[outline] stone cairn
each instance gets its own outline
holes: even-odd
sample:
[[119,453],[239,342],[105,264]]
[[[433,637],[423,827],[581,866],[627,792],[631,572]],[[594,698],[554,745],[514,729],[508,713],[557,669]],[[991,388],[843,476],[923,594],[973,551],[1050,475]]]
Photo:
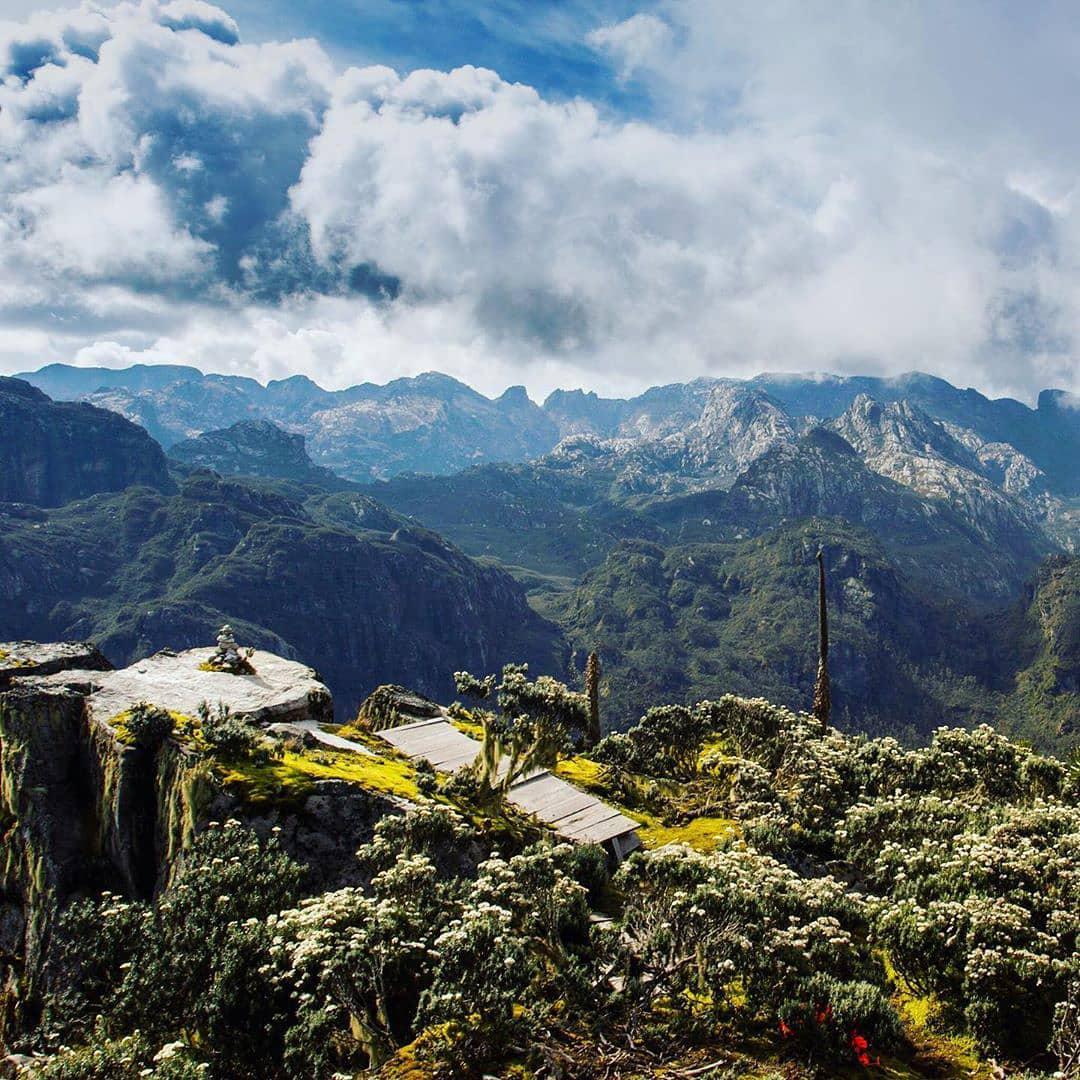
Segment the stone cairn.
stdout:
[[254,674],[254,669],[250,661],[255,651],[252,647],[241,651],[235,639],[230,624],[225,624],[219,631],[217,637],[217,649],[208,662],[209,666],[215,670],[224,671],[233,674]]

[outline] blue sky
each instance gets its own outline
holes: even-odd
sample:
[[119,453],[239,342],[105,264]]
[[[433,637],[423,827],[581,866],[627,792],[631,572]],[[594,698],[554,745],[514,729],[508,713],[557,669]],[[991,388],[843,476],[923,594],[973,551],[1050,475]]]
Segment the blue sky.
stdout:
[[629,2],[524,2],[513,0],[483,3],[448,0],[348,0],[331,4],[298,4],[242,0],[229,6],[250,40],[274,40],[304,36],[315,36],[343,64],[385,63],[403,72],[424,66],[445,70],[468,64],[491,68],[508,80],[528,83],[550,97],[584,96],[626,113],[648,111],[648,99],[638,89],[612,81],[610,65],[586,43],[586,35],[597,26],[627,19],[643,7]]
[[188,0],[57,3],[3,0],[0,27],[0,370],[15,371],[58,360],[86,364],[180,361],[267,379],[302,371],[329,387],[441,369],[493,394],[521,382],[538,398],[559,385],[621,394],[675,379],[781,370],[889,373],[921,368],[988,392],[1030,399],[1047,384],[1080,391],[1080,140],[1073,127],[1080,90],[1080,21],[1070,3],[869,4],[852,0],[677,0],[524,3],[517,0],[351,0],[330,4]]

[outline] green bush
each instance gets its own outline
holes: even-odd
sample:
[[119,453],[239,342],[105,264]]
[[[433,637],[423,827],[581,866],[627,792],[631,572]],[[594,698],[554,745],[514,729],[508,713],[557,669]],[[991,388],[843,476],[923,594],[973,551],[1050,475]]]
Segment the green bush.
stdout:
[[235,760],[248,758],[268,759],[269,754],[261,734],[252,724],[234,715],[225,703],[219,703],[216,709],[212,709],[207,702],[201,702],[198,713],[201,724],[201,737],[209,752],[221,760]]
[[155,747],[171,735],[174,729],[174,720],[171,714],[167,711],[144,702],[140,702],[133,706],[124,718],[124,728],[131,742],[139,747]]

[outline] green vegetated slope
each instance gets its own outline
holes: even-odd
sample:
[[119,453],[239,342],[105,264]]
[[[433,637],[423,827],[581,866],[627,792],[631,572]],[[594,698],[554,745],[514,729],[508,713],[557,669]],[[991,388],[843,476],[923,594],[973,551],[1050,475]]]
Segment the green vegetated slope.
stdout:
[[[994,715],[987,684],[993,671],[980,651],[981,626],[972,623],[956,605],[917,592],[894,567],[878,542],[866,531],[835,520],[815,519],[752,539],[721,544],[679,544],[665,548],[642,542],[621,543],[574,591],[551,600],[544,608],[565,627],[574,647],[599,649],[606,663],[609,710],[615,716],[637,715],[660,695],[688,701],[729,692],[763,694],[792,707],[809,705],[817,659],[815,556],[822,549],[827,559],[833,642],[834,706],[841,726],[890,732],[910,739],[948,720]],[[964,681],[982,682],[977,694]]]
[[582,477],[542,462],[524,465],[480,465],[449,477],[402,476],[367,488],[367,493],[432,528],[474,556],[490,557],[523,571],[572,580],[601,560],[614,543],[625,537],[663,538],[662,529],[628,508],[606,500],[604,484],[591,474]]
[[222,622],[231,621],[242,643],[264,647],[316,666],[331,687],[341,708],[349,711],[380,681],[404,681],[432,693],[448,694],[455,669],[486,666],[523,655],[539,670],[561,671],[564,649],[559,631],[529,609],[520,586],[499,568],[481,566],[432,533],[407,522],[367,498],[289,485],[227,481],[209,472],[195,472],[174,496],[139,487],[50,510],[7,504],[0,507],[0,638],[94,639],[115,662],[128,662],[163,647],[181,648],[210,643]]
[[[151,899],[114,894],[72,901],[56,924],[41,999],[5,1032],[7,1047],[38,1054],[33,1075],[41,1080],[342,1077],[461,1079],[561,1076],[815,1078],[849,1076],[991,1080],[1004,1074],[1049,1080],[1076,1049],[1080,968],[1080,774],[986,729],[938,731],[924,749],[904,750],[894,740],[851,737],[765,701],[728,697],[690,707],[656,706],[635,727],[559,764],[558,772],[641,820],[644,848],[613,873],[598,849],[560,845],[506,807],[478,805],[468,777],[442,778],[404,762],[359,730],[375,757],[270,744],[231,730],[174,733],[226,788],[256,802],[228,824],[189,835],[168,885]],[[414,801],[404,816],[389,808],[358,852],[349,884],[318,891],[288,851],[295,819],[320,778]]]
[[1015,632],[1019,625],[1020,644],[1015,681],[1003,715],[1005,729],[1037,743],[1044,742],[1049,733],[1060,747],[1080,746],[1080,557],[1059,557],[1047,561],[1038,574],[1029,604],[1023,604],[1008,627]]
[[[808,704],[816,658],[815,564],[818,545],[825,550],[834,620],[834,670],[838,721],[847,727],[918,737],[942,722],[1006,724],[1042,745],[1070,748],[1077,704],[1063,684],[1020,677],[1034,657],[1034,624],[1020,613],[1026,591],[1054,544],[1043,531],[1018,516],[1003,517],[929,497],[871,470],[845,440],[818,428],[792,444],[778,445],[754,461],[729,488],[613,499],[607,470],[546,460],[526,466],[487,466],[447,478],[398,478],[371,489],[392,506],[444,532],[471,553],[498,559],[529,588],[534,606],[564,629],[582,664],[586,652],[599,648],[605,665],[609,724],[625,728],[655,699],[686,700],[729,692],[762,693],[791,706]],[[1045,700],[1054,722],[1039,720],[1039,704],[1019,728],[1014,721],[1021,684],[1030,704]]]

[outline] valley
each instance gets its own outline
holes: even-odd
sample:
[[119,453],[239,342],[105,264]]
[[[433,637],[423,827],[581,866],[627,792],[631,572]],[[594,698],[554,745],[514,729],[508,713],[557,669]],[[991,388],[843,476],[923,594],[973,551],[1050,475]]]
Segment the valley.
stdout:
[[[123,660],[171,641],[190,644],[226,617],[255,637],[323,670],[340,700],[354,702],[372,687],[377,672],[430,692],[445,692],[453,670],[527,658],[535,670],[578,679],[590,650],[604,656],[607,724],[625,729],[655,700],[687,702],[725,692],[761,692],[792,708],[808,701],[814,644],[813,566],[817,550],[824,550],[836,626],[835,715],[843,728],[921,740],[940,723],[991,722],[1046,749],[1068,750],[1080,743],[1072,607],[1045,598],[1075,566],[1077,475],[1067,462],[1080,460],[1080,414],[1062,394],[1044,393],[1036,410],[916,375],[893,380],[763,376],[744,382],[702,379],[621,401],[559,391],[538,407],[519,394],[488,401],[440,375],[329,394],[303,381],[266,386],[170,368],[103,372],[54,366],[30,377],[46,388],[142,415],[133,405],[159,393],[170,417],[154,430],[176,430],[186,407],[208,425],[245,413],[230,426],[201,430],[171,446],[170,475],[157,477],[160,494],[122,495],[49,511],[10,510],[0,565],[10,635],[93,637]],[[397,402],[375,430],[352,414],[353,433],[327,458],[309,421],[362,399]],[[527,411],[532,442],[507,444],[497,423],[474,429],[478,410]],[[471,440],[482,463],[419,456]],[[76,545],[74,537],[115,537],[118,521],[126,544],[107,558],[98,539]],[[373,460],[421,465],[372,481]],[[227,394],[229,409],[205,411],[208,393]],[[1049,622],[1038,614],[1050,601],[1057,615]]]

